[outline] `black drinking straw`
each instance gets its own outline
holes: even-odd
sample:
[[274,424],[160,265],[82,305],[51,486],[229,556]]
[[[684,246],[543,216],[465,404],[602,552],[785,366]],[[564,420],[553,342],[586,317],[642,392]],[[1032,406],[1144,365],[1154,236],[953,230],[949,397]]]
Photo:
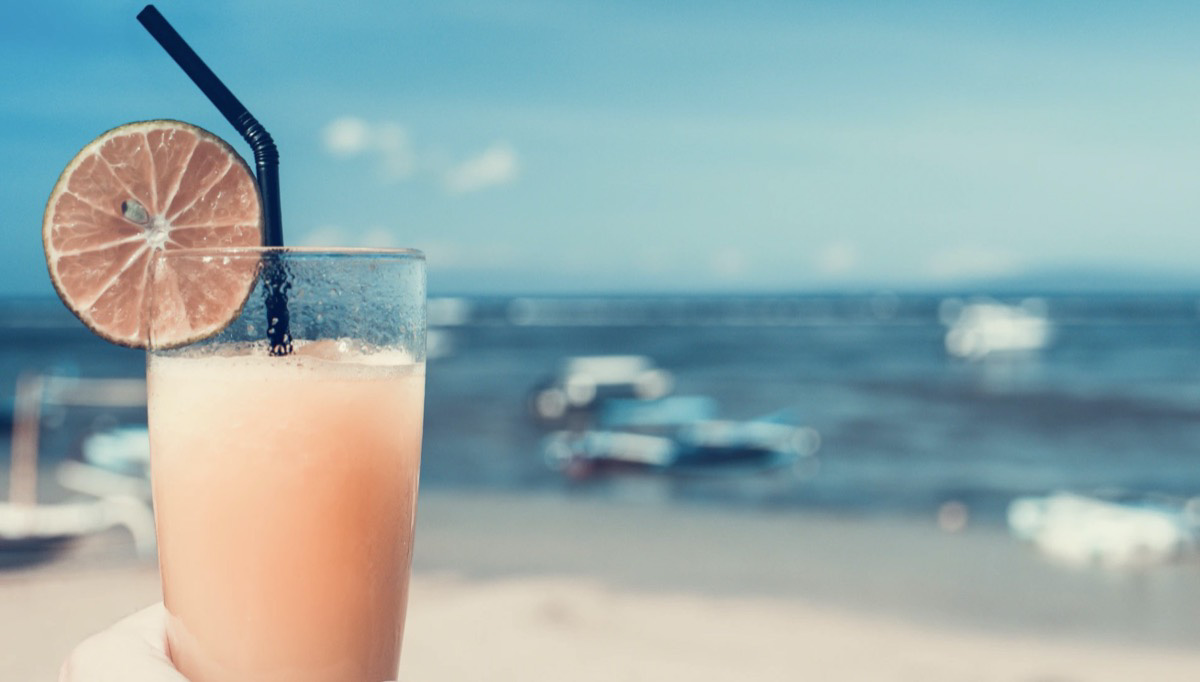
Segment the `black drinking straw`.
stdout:
[[[147,5],[137,16],[138,20],[201,90],[253,149],[258,183],[262,201],[265,245],[279,247],[283,244],[278,168],[278,151],[270,134],[220,80],[153,5]],[[266,261],[264,279],[267,291],[268,336],[272,355],[287,355],[292,348],[287,307],[286,274],[282,263],[270,254]]]

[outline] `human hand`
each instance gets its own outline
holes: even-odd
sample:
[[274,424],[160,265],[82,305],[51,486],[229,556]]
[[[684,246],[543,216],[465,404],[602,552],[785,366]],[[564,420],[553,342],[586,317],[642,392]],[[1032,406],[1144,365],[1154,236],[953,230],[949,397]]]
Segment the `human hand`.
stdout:
[[187,682],[186,678],[174,668],[166,652],[166,610],[160,603],[129,616],[77,645],[65,662],[60,673],[59,682]]
[[166,624],[167,612],[161,602],[121,620],[107,629],[90,637],[75,647],[61,668],[59,682],[189,682],[175,668],[166,652]]

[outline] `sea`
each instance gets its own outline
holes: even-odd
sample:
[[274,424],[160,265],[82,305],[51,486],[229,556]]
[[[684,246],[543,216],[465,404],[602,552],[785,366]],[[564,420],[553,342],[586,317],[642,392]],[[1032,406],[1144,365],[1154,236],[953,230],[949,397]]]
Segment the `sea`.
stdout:
[[[423,487],[569,491],[594,496],[654,496],[679,503],[760,508],[782,513],[816,509],[838,514],[936,516],[949,502],[980,524],[1003,524],[1007,507],[1017,497],[1068,491],[1179,501],[1200,496],[1200,293],[1007,295],[991,301],[1038,311],[1049,333],[1038,348],[961,356],[947,350],[948,314],[981,299],[959,292],[884,292],[830,294],[583,296],[435,296],[430,299],[431,355],[427,369],[426,433],[421,477]],[[766,475],[691,478],[650,472],[570,481],[544,463],[543,444],[551,428],[530,416],[529,393],[574,355],[643,354],[673,377],[673,394],[710,396],[722,417],[741,421],[783,412],[819,433],[820,447],[802,475],[766,480]],[[144,355],[94,338],[56,299],[0,299],[0,470],[7,470],[14,390],[19,375],[33,373],[79,377],[142,377]],[[79,412],[78,408],[43,406],[40,471],[49,479],[58,460],[77,455],[83,439],[91,432],[145,419],[141,410]]]

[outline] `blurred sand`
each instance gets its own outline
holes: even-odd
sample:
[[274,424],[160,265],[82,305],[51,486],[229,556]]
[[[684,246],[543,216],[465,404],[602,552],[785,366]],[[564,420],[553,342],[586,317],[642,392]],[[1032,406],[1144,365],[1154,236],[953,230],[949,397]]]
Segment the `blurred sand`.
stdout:
[[[1138,640],[1036,624],[1023,628],[981,614],[973,621],[949,609],[912,610],[907,600],[956,602],[971,591],[935,593],[917,579],[919,560],[897,561],[896,569],[833,580],[879,539],[865,524],[781,515],[738,515],[647,503],[619,504],[539,497],[430,491],[423,499],[401,679],[406,681],[611,680],[748,680],[1101,682],[1200,679],[1200,649],[1174,641]],[[152,564],[92,556],[0,574],[0,681],[54,680],[58,664],[77,640],[159,597],[158,574]],[[922,552],[959,546],[972,556],[995,543],[915,532],[903,542]],[[1063,574],[1017,550],[1006,569]],[[872,577],[909,596],[871,607],[872,595],[885,593]],[[857,584],[868,600],[841,598]],[[954,582],[957,568],[930,581]],[[810,566],[794,563],[807,552]],[[822,579],[831,585],[827,595],[820,592]],[[1003,594],[975,605],[1004,601]],[[997,563],[985,551],[979,561]]]

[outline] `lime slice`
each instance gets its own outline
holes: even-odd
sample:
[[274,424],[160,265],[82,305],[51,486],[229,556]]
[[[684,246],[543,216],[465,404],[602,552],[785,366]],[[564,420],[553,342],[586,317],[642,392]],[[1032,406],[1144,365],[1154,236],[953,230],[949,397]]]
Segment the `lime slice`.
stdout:
[[[84,147],[63,171],[48,200],[43,223],[43,241],[49,275],[62,301],[81,321],[102,338],[121,345],[140,348],[148,346],[147,301],[152,253],[183,248],[261,246],[263,228],[261,202],[251,170],[229,144],[198,126],[168,119],[126,124],[105,133]],[[235,318],[251,290],[256,273],[254,268],[228,266],[216,258],[201,267],[201,259],[185,259],[189,272],[161,271],[155,274],[155,346],[177,345],[214,334]]]

